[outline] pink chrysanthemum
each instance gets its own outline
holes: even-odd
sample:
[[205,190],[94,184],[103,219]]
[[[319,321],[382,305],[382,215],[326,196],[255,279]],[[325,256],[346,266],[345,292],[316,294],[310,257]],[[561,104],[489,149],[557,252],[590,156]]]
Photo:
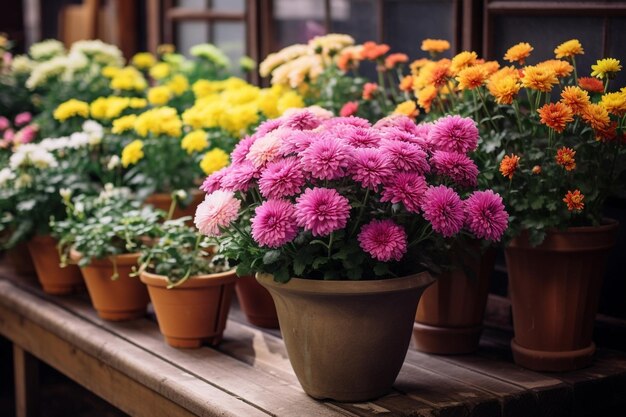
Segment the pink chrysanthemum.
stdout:
[[363,226],[358,236],[358,240],[361,248],[375,259],[379,261],[386,262],[392,260],[400,261],[407,250],[407,235],[404,229],[389,219],[384,220],[373,220],[369,223]]
[[378,121],[374,126],[375,128],[382,129],[395,128],[410,134],[415,135],[417,134],[417,126],[412,119],[405,115],[392,115],[384,118]]
[[233,164],[240,164],[245,160],[248,153],[252,144],[256,141],[256,137],[250,137],[250,136],[241,140],[235,147],[231,154],[231,160]]
[[378,147],[381,140],[381,136],[377,129],[350,126],[346,126],[346,128],[336,133],[340,139],[344,141],[354,148],[373,148]]
[[320,125],[320,120],[316,117],[314,113],[307,109],[298,109],[290,112],[282,118],[284,119],[283,125],[289,128],[297,130],[310,130],[314,129]]
[[351,101],[345,103],[340,110],[339,114],[343,117],[348,117],[353,115],[357,113],[359,105],[357,101]]
[[296,236],[298,232],[298,227],[296,223],[295,207],[287,201],[281,200],[268,200],[255,209],[255,215],[251,220],[251,230],[253,239],[261,246],[267,246],[273,248],[277,248],[293,240]]
[[283,120],[279,119],[270,119],[260,124],[257,129],[253,137],[258,138],[262,137],[271,132],[283,126]]
[[324,180],[332,180],[341,178],[347,175],[347,171],[351,164],[352,158],[352,150],[349,146],[334,138],[324,134],[320,139],[310,144],[310,146],[301,153],[301,163],[304,171],[309,172],[313,178]]
[[340,195],[335,189],[319,188],[308,188],[302,195],[298,197],[296,207],[297,224],[312,232],[313,236],[325,236],[336,230],[342,229],[346,226],[350,212],[350,205],[348,199]]
[[383,140],[380,147],[380,150],[388,154],[388,158],[397,172],[416,172],[422,174],[426,174],[430,172],[430,166],[427,159],[427,153],[417,145],[407,142],[388,140]]
[[383,139],[388,140],[405,142],[415,144],[421,146],[421,142],[418,137],[411,133],[400,129],[395,127],[388,127],[381,130],[381,132]]
[[435,150],[441,150],[450,152],[465,153],[475,150],[477,147],[479,135],[476,123],[470,118],[466,118],[456,115],[449,115],[437,120],[430,130],[429,135],[429,141]]
[[377,149],[367,148],[361,148],[354,151],[354,162],[352,166],[352,178],[356,181],[362,184],[363,187],[369,188],[373,188],[383,183],[393,174],[392,165],[388,157]]
[[319,133],[311,131],[305,131],[293,130],[283,135],[283,138],[279,153],[285,156],[295,153],[299,153],[307,149],[312,142],[316,141],[319,136]]
[[275,159],[278,155],[282,142],[281,134],[285,133],[275,130],[258,139],[251,145],[245,159],[249,161],[256,167],[261,167]]
[[221,188],[221,181],[223,177],[227,174],[230,167],[226,167],[217,171],[206,177],[203,183],[200,187],[200,191],[201,190],[208,194],[212,193],[217,190]]
[[429,188],[424,177],[416,173],[402,172],[392,177],[388,182],[384,184],[380,202],[402,203],[407,211],[415,213],[419,212],[421,202],[425,192]]
[[485,191],[476,191],[464,202],[465,210],[465,223],[470,231],[479,239],[487,239],[493,241],[499,241],[504,233],[508,226],[508,214],[505,209],[501,196],[490,189]]
[[458,194],[450,188],[442,185],[435,187],[429,187],[424,194],[421,206],[424,218],[431,223],[433,230],[441,234],[445,237],[451,237],[460,231],[464,223],[464,217],[463,204]]
[[329,120],[325,123],[325,127],[330,128],[336,125],[348,125],[357,127],[368,128],[372,126],[369,121],[365,119],[359,117],[353,116],[347,117],[335,117]]
[[261,174],[259,181],[259,188],[261,193],[265,198],[272,199],[279,199],[297,194],[301,189],[305,182],[304,176],[299,163],[295,156],[283,159],[277,160],[268,164]]
[[464,187],[475,187],[477,184],[477,178],[479,171],[476,165],[467,155],[455,152],[435,151],[431,160],[436,172],[451,179],[457,184]]
[[217,190],[212,193],[205,196],[204,201],[198,205],[195,215],[194,222],[200,233],[210,236],[220,236],[220,227],[227,227],[231,222],[237,218],[241,203],[239,200],[234,197],[234,193],[221,190]]
[[248,161],[244,161],[243,163],[230,166],[220,180],[221,188],[228,191],[247,191],[251,186],[253,181],[258,175],[258,170]]

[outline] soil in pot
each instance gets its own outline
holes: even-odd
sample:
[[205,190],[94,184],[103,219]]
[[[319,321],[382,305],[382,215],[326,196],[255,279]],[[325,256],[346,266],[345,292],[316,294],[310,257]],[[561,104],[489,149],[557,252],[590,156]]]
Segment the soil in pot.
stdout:
[[252,324],[259,327],[276,329],[279,328],[278,318],[275,305],[271,295],[262,285],[258,283],[254,276],[242,276],[237,279],[236,290],[237,296],[241,307],[248,321]]
[[75,265],[60,266],[60,259],[57,247],[57,241],[50,236],[45,235],[43,236],[34,236],[27,244],[38,278],[45,292],[54,295],[62,295],[67,294],[84,289],[84,283],[79,268]]
[[153,304],[161,332],[169,345],[180,348],[199,348],[204,342],[214,346],[220,343],[224,331],[237,278],[234,271],[191,277],[179,286],[167,289],[167,277],[150,273],[145,271],[141,273],[141,281],[146,284]]

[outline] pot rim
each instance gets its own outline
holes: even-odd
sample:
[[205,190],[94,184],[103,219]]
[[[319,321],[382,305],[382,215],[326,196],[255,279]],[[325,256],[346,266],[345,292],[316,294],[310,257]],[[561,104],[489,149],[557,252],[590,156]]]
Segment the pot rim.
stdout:
[[[170,289],[175,289],[201,287],[213,286],[226,284],[237,281],[236,269],[234,268],[227,271],[210,274],[196,275],[189,277],[186,281],[179,285]],[[142,271],[139,276],[141,281],[146,285],[160,287],[168,287],[168,280],[166,276],[153,273],[146,271]]]
[[56,245],[58,241],[58,240],[53,237],[49,234],[39,235],[40,234],[35,234],[29,239],[35,242],[43,243],[47,243],[51,242],[55,244]]
[[405,290],[427,286],[433,283],[435,280],[427,270],[419,273],[403,277],[379,280],[361,280],[357,281],[347,280],[317,280],[298,278],[291,278],[289,282],[285,283],[281,283],[275,282],[272,274],[257,273],[256,278],[261,284],[269,288],[298,293],[337,295],[356,295],[400,292]]
[[[114,259],[118,266],[136,265],[141,254],[138,252],[132,253],[121,254],[109,256],[103,259],[99,259],[93,258],[88,266],[111,266],[112,262],[112,259]],[[75,262],[78,263],[83,256],[80,252],[73,248],[70,248],[70,259]]]

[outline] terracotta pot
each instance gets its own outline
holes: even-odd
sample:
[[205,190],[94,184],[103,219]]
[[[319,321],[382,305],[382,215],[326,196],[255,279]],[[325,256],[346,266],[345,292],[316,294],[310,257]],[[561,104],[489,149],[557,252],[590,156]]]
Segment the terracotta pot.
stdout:
[[19,243],[14,247],[6,251],[6,258],[8,262],[19,275],[31,275],[36,273],[33,261],[29,251],[27,243]]
[[57,246],[57,241],[50,236],[34,236],[27,244],[39,281],[45,293],[57,295],[68,294],[84,288],[84,283],[80,271],[76,265],[68,265],[65,267],[60,267],[60,260]]
[[[115,256],[110,259],[93,259],[88,266],[80,267],[93,305],[100,317],[105,320],[118,321],[134,319],[144,316],[149,299],[146,287],[141,283],[139,278],[129,276],[133,266],[137,265],[139,254],[124,254]],[[71,250],[71,257],[74,261],[78,262],[82,256],[76,250]],[[114,269],[113,261],[116,263],[119,276],[116,280],[111,279]]]
[[146,272],[140,273],[141,281],[147,285],[150,296],[157,318],[160,330],[169,345],[180,348],[199,348],[204,341],[215,346],[221,341],[226,322],[237,277],[234,271],[191,277],[182,284],[167,290],[167,277]]
[[515,337],[511,343],[515,362],[530,369],[545,371],[564,371],[585,367],[591,363],[595,345],[592,340],[593,325],[598,305],[607,256],[616,239],[618,223],[612,220],[599,227],[579,227],[549,232],[542,244],[531,248],[526,234],[514,239],[505,250],[509,279],[509,290],[512,303]]
[[271,295],[265,288],[258,283],[254,276],[244,276],[238,278],[236,286],[236,291],[239,302],[244,313],[248,321],[253,325],[265,328],[279,328],[278,318],[275,305]]
[[495,250],[489,249],[477,259],[472,259],[469,255],[464,260],[464,264],[473,270],[473,276],[469,276],[461,269],[445,273],[439,276],[434,284],[425,290],[420,300],[417,310],[413,333],[413,339],[416,349],[424,352],[438,354],[464,354],[471,353],[477,350],[483,327],[482,325],[488,296],[489,284],[495,261]]
[[[185,207],[181,207],[179,203],[175,209],[172,218],[175,219],[186,216],[194,217],[197,206],[204,200],[204,193],[197,191],[192,191],[192,201]],[[162,210],[167,214],[172,203],[172,198],[170,194],[166,193],[156,193],[148,196],[143,203],[151,205],[158,209]]]
[[282,333],[291,364],[305,392],[314,398],[353,402],[369,400],[382,396],[389,392],[400,370],[407,352],[418,301],[424,289],[434,280],[427,272],[415,275],[396,279],[364,281],[322,281],[293,278],[286,284],[276,283],[271,276],[257,273],[257,280],[269,290],[275,302]]

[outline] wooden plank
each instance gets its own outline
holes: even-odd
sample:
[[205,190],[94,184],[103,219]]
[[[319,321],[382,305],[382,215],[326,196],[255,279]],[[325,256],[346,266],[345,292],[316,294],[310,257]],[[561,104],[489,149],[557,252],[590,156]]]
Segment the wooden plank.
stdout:
[[133,416],[236,416],[240,415],[261,416],[270,414],[239,397],[198,379],[187,373],[150,355],[127,341],[74,316],[61,308],[42,302],[37,297],[16,288],[5,281],[0,281],[0,332],[42,360],[101,397]]
[[37,359],[16,344],[13,344],[14,383],[15,389],[15,405],[17,417],[35,417],[39,415],[39,364]]

